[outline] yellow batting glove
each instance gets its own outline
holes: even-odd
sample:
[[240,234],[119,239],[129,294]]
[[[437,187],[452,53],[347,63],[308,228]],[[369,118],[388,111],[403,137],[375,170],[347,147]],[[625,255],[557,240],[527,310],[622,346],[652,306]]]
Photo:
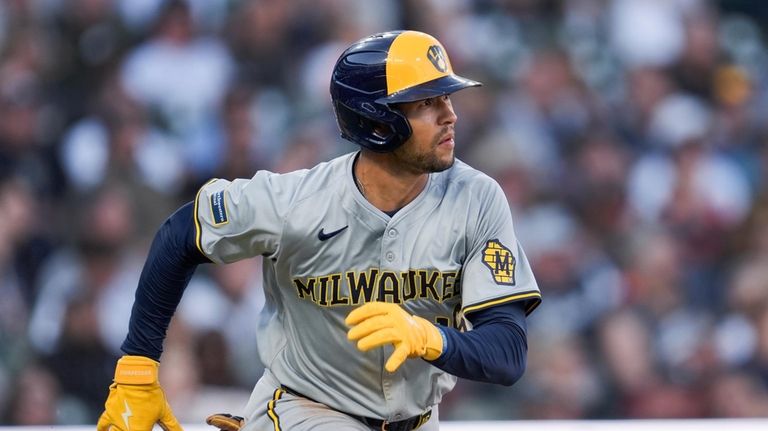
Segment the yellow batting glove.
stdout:
[[385,364],[386,371],[395,372],[408,357],[421,357],[428,360],[435,360],[441,355],[443,348],[443,339],[438,328],[428,321],[420,317],[409,314],[398,305],[390,303],[378,302],[370,302],[352,311],[346,318],[346,324],[352,327],[348,333],[348,339],[352,341],[357,340],[358,349],[365,351],[391,343],[396,348]]
[[165,431],[183,431],[172,411],[158,382],[158,362],[143,356],[123,356],[116,364],[114,382],[110,387],[109,395],[105,403],[105,410],[97,423],[97,431],[150,431],[155,423],[159,424]]

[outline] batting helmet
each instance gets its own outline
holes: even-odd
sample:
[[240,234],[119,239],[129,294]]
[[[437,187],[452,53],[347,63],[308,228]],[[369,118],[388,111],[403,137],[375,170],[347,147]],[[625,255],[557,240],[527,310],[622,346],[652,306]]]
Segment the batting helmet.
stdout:
[[343,138],[377,152],[389,152],[403,144],[411,135],[412,130],[405,116],[393,104],[415,101],[453,93],[464,88],[482,85],[478,82],[455,75],[445,50],[437,39],[425,33],[413,31],[393,31],[373,35],[356,42],[342,53],[335,66],[331,78],[330,91],[337,122]]

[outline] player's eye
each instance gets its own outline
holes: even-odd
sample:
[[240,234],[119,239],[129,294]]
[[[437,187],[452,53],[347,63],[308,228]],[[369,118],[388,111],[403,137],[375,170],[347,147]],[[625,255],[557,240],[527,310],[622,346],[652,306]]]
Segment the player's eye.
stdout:
[[448,102],[450,100],[450,96],[448,95],[443,95],[432,98],[422,100],[422,106],[429,106],[433,105],[439,100],[444,102]]

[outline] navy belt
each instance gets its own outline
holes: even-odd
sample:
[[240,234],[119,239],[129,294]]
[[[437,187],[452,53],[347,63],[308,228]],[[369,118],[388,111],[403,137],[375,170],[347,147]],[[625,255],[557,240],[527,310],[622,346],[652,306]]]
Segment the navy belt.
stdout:
[[[408,418],[396,421],[390,421],[374,418],[365,417],[343,412],[342,413],[354,418],[375,430],[390,431],[410,431],[418,428],[426,423],[431,417],[431,409],[424,413]],[[282,384],[281,389],[290,394],[307,399],[311,401],[319,403],[315,400],[300,393],[283,385]]]

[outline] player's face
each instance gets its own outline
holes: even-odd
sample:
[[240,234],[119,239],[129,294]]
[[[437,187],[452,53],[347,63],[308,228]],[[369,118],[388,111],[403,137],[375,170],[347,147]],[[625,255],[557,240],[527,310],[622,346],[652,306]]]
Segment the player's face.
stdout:
[[401,146],[396,149],[393,153],[402,165],[410,168],[414,171],[420,173],[440,172],[449,168],[453,165],[455,157],[454,152],[454,127],[457,120],[449,95],[400,104],[399,108],[407,118],[412,128],[412,136]]

